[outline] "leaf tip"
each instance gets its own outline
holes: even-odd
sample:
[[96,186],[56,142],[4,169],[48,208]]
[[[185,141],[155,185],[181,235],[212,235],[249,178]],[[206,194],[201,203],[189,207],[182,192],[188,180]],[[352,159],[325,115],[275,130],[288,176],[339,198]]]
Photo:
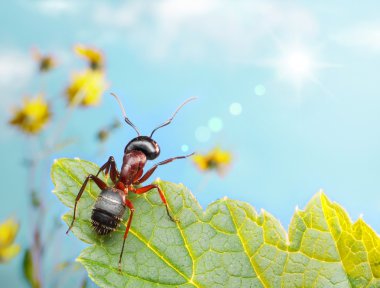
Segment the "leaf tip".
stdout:
[[317,193],[317,195],[321,195],[325,194],[323,189],[321,188],[320,187]]
[[313,196],[312,201],[314,200],[314,202],[317,198],[320,201],[326,201],[327,199],[328,203],[330,201],[326,194],[325,193],[323,189],[321,189]]
[[75,261],[76,262],[83,264],[84,260],[83,262],[83,257],[82,259],[80,255],[79,257],[76,258]]
[[323,197],[324,196],[325,198],[326,195],[323,188],[320,188],[318,192],[317,193],[318,196]]

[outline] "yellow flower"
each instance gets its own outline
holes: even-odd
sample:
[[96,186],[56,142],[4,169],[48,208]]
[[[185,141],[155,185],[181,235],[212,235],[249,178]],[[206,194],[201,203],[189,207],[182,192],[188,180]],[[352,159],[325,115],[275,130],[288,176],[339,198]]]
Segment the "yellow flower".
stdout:
[[206,154],[202,155],[203,154],[197,154],[192,157],[192,160],[199,170],[204,171],[208,171],[215,170],[221,175],[224,173],[226,168],[231,164],[232,160],[232,155],[230,152],[221,150],[219,147],[215,147],[210,151]]
[[8,220],[0,224],[0,263],[9,261],[9,260],[13,258],[18,254],[20,250],[20,246],[16,244],[13,243],[19,228],[19,227],[18,223],[14,220],[12,219],[8,219]]
[[74,48],[75,52],[80,56],[85,58],[89,63],[91,69],[94,70],[102,70],[104,65],[104,59],[103,55],[99,50],[81,45],[76,45]]
[[98,131],[97,136],[98,141],[101,142],[105,142],[109,137],[114,130],[119,128],[121,125],[121,123],[117,120],[115,120],[112,124],[107,126]]
[[47,72],[56,67],[57,65],[57,63],[54,57],[51,55],[45,54],[47,55],[42,55],[37,49],[33,49],[32,51],[34,58],[38,61],[39,65],[39,71],[42,72]]
[[75,106],[79,104],[83,106],[92,106],[98,104],[104,91],[107,87],[104,73],[100,71],[90,70],[86,70],[85,72],[79,73],[74,74],[71,85],[66,89],[66,94],[68,101],[69,105]]
[[17,126],[24,132],[30,134],[37,134],[44,127],[51,117],[50,109],[48,103],[44,99],[42,95],[39,95],[33,99],[28,98],[24,99],[24,104],[22,108],[16,109],[12,118],[9,122],[12,125]]
[[39,60],[39,70],[42,72],[46,72],[56,67],[57,65],[55,60],[52,56],[48,55],[44,55],[46,56],[42,56]]

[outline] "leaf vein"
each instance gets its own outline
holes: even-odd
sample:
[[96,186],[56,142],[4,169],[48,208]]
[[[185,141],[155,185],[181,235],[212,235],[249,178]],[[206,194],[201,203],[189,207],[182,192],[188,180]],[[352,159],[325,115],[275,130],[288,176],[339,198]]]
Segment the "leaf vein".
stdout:
[[263,280],[261,279],[260,275],[256,270],[257,268],[255,267],[256,265],[254,260],[250,257],[247,249],[246,244],[241,235],[239,232],[238,227],[236,223],[235,219],[233,215],[230,206],[229,208],[228,200],[225,200],[225,203],[230,215],[234,225],[236,232],[237,230],[237,235],[242,245],[244,251],[251,264],[251,266],[254,272],[257,276],[261,283],[264,287],[267,287]]

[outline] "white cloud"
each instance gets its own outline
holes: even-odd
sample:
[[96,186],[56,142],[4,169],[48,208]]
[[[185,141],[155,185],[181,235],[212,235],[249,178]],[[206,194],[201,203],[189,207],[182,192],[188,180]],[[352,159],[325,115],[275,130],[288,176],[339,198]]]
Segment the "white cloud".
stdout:
[[114,6],[104,4],[95,8],[94,15],[94,20],[108,31],[127,38],[128,43],[134,45],[136,49],[156,58],[165,58],[169,56],[199,59],[212,58],[244,62],[255,59],[259,51],[266,51],[267,47],[273,44],[273,39],[285,39],[314,37],[318,29],[317,25],[312,15],[305,9],[286,2],[272,0],[266,1],[253,0],[248,1],[208,0],[162,0],[160,1],[149,1],[127,2],[122,5]]
[[16,90],[16,88],[25,85],[30,80],[33,75],[35,67],[30,55],[13,50],[0,50],[0,88],[3,94],[5,91]]
[[31,58],[31,56],[25,53],[20,52],[14,49],[0,49],[0,100],[1,98],[0,107],[0,129],[2,132],[0,136],[0,141],[7,141],[12,134],[11,130],[8,126],[7,123],[11,114],[12,108],[18,102],[22,95],[27,84],[29,84],[35,71],[35,64]]
[[111,26],[119,28],[127,28],[133,25],[138,22],[138,18],[142,15],[145,5],[143,1],[133,2],[128,4],[124,4],[118,7],[114,7],[110,5],[105,4],[99,5],[95,8],[94,13],[94,20],[98,23],[102,25],[104,24],[108,26]]
[[66,14],[70,14],[75,12],[78,11],[78,2],[77,2],[70,0],[40,0],[42,1],[34,2],[35,6],[38,10],[44,14],[51,16],[61,15]]
[[375,22],[371,23],[364,23],[358,24],[348,29],[333,37],[337,42],[343,45],[351,47],[356,47],[362,49],[366,51],[375,52],[380,52],[380,22]]

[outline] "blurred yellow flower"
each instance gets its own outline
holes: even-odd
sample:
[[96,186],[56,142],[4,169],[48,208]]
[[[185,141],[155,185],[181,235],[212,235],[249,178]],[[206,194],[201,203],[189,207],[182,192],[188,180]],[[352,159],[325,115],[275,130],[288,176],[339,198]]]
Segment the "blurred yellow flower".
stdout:
[[44,55],[46,56],[42,56],[39,60],[39,70],[42,72],[47,72],[56,67],[57,65],[56,61],[53,57],[49,55]]
[[121,123],[117,120],[115,120],[112,124],[99,130],[97,134],[97,138],[99,142],[105,142],[109,137],[114,130],[119,128],[121,125]]
[[38,61],[39,67],[39,71],[42,72],[47,72],[56,67],[57,65],[57,63],[55,59],[52,55],[46,54],[47,55],[42,55],[37,49],[33,49],[32,51],[34,58]]
[[9,219],[4,222],[0,224],[0,263],[6,262],[13,258],[18,254],[20,250],[20,246],[16,244],[13,243],[19,228],[19,224],[14,220],[13,219]]
[[94,48],[90,48],[82,45],[76,45],[74,48],[76,54],[80,56],[85,58],[89,63],[91,69],[94,70],[102,70],[104,66],[104,58],[102,53],[98,50]]
[[27,98],[24,99],[24,105],[20,108],[15,110],[12,119],[8,122],[12,125],[16,126],[24,132],[30,134],[37,134],[46,124],[51,118],[51,114],[50,109],[48,104],[41,94],[33,99]]
[[107,87],[107,82],[106,82],[104,73],[102,71],[92,70],[87,70],[81,73],[75,73],[73,76],[72,82],[66,90],[66,94],[68,101],[69,105],[74,106],[78,105],[87,106],[93,106],[99,103],[102,95]]
[[199,170],[204,171],[208,171],[215,170],[221,175],[225,172],[226,168],[228,168],[232,161],[232,156],[231,152],[222,150],[218,147],[215,147],[210,151],[206,154],[197,154],[192,157],[192,160]]

